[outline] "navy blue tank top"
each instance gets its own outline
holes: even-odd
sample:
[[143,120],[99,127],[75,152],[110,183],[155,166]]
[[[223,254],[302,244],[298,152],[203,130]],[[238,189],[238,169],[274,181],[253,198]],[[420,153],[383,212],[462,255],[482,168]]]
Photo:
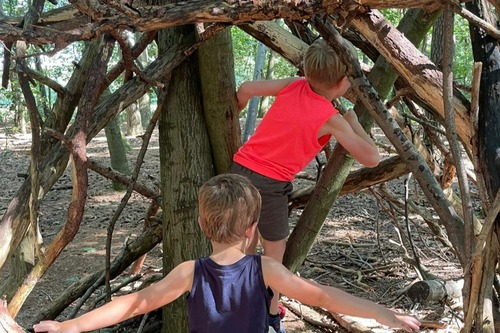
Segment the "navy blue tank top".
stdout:
[[269,328],[268,321],[269,307],[273,292],[265,286],[262,272],[261,257],[257,255],[247,255],[236,263],[224,266],[218,264],[208,257],[196,259],[193,282],[191,291],[187,298],[189,325],[191,333],[267,333]]

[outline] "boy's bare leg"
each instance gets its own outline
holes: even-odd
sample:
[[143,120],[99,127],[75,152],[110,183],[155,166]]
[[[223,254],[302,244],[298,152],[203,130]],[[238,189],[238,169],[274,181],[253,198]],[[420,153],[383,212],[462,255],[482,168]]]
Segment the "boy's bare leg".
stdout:
[[[264,239],[263,241],[264,255],[268,256],[276,260],[281,263],[283,259],[284,254],[286,247],[286,241],[285,239],[277,241],[269,241]],[[279,293],[275,292],[270,307],[270,314],[277,314],[279,311],[278,305],[279,297]]]

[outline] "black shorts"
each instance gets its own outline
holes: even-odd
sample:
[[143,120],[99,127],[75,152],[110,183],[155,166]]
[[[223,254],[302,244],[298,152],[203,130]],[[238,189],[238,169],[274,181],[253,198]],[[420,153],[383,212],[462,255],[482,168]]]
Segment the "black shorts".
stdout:
[[291,182],[277,180],[264,176],[249,169],[233,161],[231,168],[231,173],[239,174],[247,177],[260,192],[262,199],[262,207],[258,227],[260,234],[265,240],[272,241],[284,240],[289,235],[288,210],[288,199],[292,191],[293,187]]

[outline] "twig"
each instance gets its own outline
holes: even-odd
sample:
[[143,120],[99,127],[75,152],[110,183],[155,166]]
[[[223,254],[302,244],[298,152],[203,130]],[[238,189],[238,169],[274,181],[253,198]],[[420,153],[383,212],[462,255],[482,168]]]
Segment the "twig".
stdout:
[[[143,137],[141,148],[137,157],[134,171],[131,178],[132,180],[130,185],[128,186],[127,191],[120,203],[111,220],[107,230],[106,253],[106,260],[105,281],[107,298],[108,302],[111,298],[110,278],[111,256],[111,244],[114,227],[118,219],[132,194],[136,180],[137,181],[150,139],[159,117],[163,106],[166,93],[162,92],[158,98],[158,103],[157,108],[152,116],[152,117]],[[167,87],[171,77],[165,79],[165,87]]]
[[295,314],[300,317],[300,319],[305,321],[306,322],[315,326],[330,329],[334,331],[338,328],[334,325],[319,321],[312,318],[312,317],[305,314],[304,313],[301,308],[304,307],[312,311],[316,311],[315,310],[309,307],[299,303],[287,301],[282,299],[281,303],[289,309]]
[[471,100],[470,125],[471,136],[472,158],[471,158],[476,176],[476,184],[484,211],[488,211],[490,203],[490,199],[486,187],[484,175],[479,162],[479,153],[478,149],[479,145],[478,128],[479,99],[480,85],[483,64],[480,62],[475,62],[474,66],[472,84]]
[[149,313],[146,313],[141,320],[141,322],[137,331],[137,333],[142,333],[147,320],[149,316]]
[[414,266],[418,275],[420,279],[424,279],[424,277],[420,264],[420,259],[416,252],[410,228],[409,218],[408,199],[409,191],[408,184],[411,179],[412,172],[411,174],[410,172],[408,176],[405,180],[405,199],[404,203],[405,223],[409,244],[413,255],[413,259],[415,260],[416,265]]
[[[486,21],[473,14],[473,13],[462,7],[460,3],[456,0],[446,0],[450,6],[449,7],[457,14],[468,20],[471,24],[476,26],[484,30],[488,34],[495,38],[495,39],[500,40],[500,31],[493,26],[493,25]],[[446,47],[448,47],[452,44],[446,44],[444,49],[446,50]]]
[[[130,276],[128,277],[116,286],[111,289],[112,293],[114,294],[124,287],[142,278],[142,274],[135,274],[137,275]],[[99,295],[93,302],[93,304],[97,304],[106,298],[106,295]]]

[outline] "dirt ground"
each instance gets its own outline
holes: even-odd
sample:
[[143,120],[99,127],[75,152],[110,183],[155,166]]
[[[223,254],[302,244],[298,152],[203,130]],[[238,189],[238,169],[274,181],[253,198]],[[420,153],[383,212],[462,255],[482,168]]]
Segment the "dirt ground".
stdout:
[[[404,292],[417,278],[415,271],[403,260],[404,252],[392,220],[379,206],[372,195],[367,192],[338,198],[327,218],[325,224],[306,261],[300,270],[300,275],[323,284],[332,285],[359,296],[370,299],[391,308],[401,311],[413,313],[421,319],[442,323],[445,328],[437,329],[423,328],[422,332],[459,332],[461,312],[458,299],[447,303],[413,304]],[[76,237],[41,280],[27,300],[16,320],[26,328],[30,328],[38,311],[48,306],[57,295],[87,274],[103,269],[107,226],[124,194],[112,191],[110,182],[89,170],[90,187],[84,220]],[[6,135],[0,128],[0,216],[5,212],[10,201],[23,181],[29,163],[30,136]],[[412,234],[416,249],[421,261],[431,272],[444,280],[458,280],[461,276],[461,269],[453,255],[440,245],[424,223],[419,218],[411,217]],[[57,233],[65,221],[69,196],[71,192],[71,178],[68,171],[47,194],[40,209],[40,224],[46,244]],[[330,314],[301,305],[284,297],[283,302],[287,308],[287,314],[283,321],[286,332],[347,332]],[[134,193],[117,223],[113,239],[113,255],[117,254],[127,237],[134,237],[142,231],[145,212],[149,205],[148,200]],[[142,168],[141,181],[154,188],[159,182],[159,153],[157,139],[153,138]],[[119,293],[126,293],[152,275],[160,275],[162,264],[161,246],[157,246],[148,256],[143,268],[144,275],[142,279],[122,288]],[[371,320],[343,317],[342,322],[351,322],[351,330],[361,332],[391,332]],[[105,136],[99,135],[88,146],[89,156],[109,166]],[[138,138],[128,138],[132,149],[128,154],[132,169],[141,142]],[[403,178],[390,183],[391,189],[400,194],[404,191]],[[138,327],[134,325],[105,331],[138,332]],[[295,210],[290,219],[292,227],[300,216],[302,210]],[[296,187],[307,186],[310,182],[299,177],[295,183]],[[314,178],[315,166],[313,162],[306,170],[306,174]],[[4,270],[0,275],[0,282],[6,278],[9,270]],[[124,281],[127,277],[126,271],[115,282]],[[69,308],[57,319],[65,319],[69,312]],[[418,201],[418,193],[414,192],[411,196]],[[95,299],[102,291],[92,295],[91,300]],[[397,220],[404,226],[401,216]],[[88,309],[90,305],[84,305],[82,309]]]

